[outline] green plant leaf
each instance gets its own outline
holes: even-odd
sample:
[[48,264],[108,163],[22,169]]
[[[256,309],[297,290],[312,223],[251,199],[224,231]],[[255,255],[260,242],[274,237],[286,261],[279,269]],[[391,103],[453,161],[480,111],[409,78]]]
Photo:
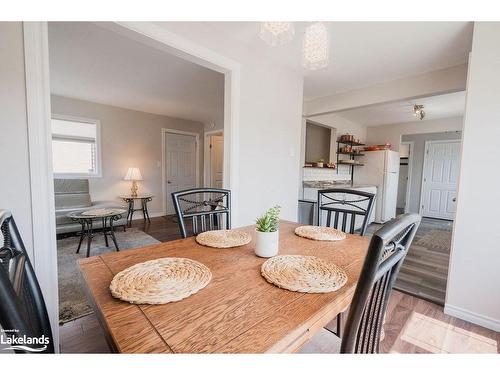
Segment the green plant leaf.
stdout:
[[273,232],[278,230],[279,226],[279,215],[281,211],[281,207],[277,205],[266,211],[264,215],[256,219],[257,230],[261,232]]

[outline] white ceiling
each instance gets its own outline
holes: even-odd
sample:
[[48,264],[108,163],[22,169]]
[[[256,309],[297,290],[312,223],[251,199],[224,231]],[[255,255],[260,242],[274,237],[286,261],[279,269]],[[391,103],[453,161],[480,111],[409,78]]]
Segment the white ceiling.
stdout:
[[422,121],[442,118],[463,116],[465,105],[465,91],[453,93],[418,99],[402,101],[358,108],[335,113],[348,120],[367,126],[374,126],[410,122],[417,122],[421,121],[414,116],[412,111],[414,103],[424,105],[425,117]]
[[296,32],[293,42],[282,46],[271,47],[259,38],[260,22],[210,22],[211,26],[238,42],[246,44],[249,48],[265,58],[273,59],[281,64],[302,72],[305,76],[304,89],[305,100],[344,92],[388,81],[420,74],[466,63],[471,49],[473,24],[469,22],[325,22],[329,32],[330,42],[329,66],[321,70],[307,71],[301,67],[302,38],[305,28],[310,23],[298,22],[294,23]]
[[[51,23],[49,27],[51,90],[55,94],[144,111],[206,122],[220,122],[223,118],[223,102],[224,80],[223,75],[117,34],[94,23],[76,22]],[[302,35],[308,23],[295,22],[296,33],[294,40],[286,46],[270,47],[259,38],[260,22],[207,22],[186,24],[202,26],[249,49],[259,56],[304,74],[304,96],[306,100],[347,91],[465,63],[471,47],[472,23],[464,22],[326,22],[330,37],[330,63],[325,69],[309,71],[301,67]],[[374,117],[368,111],[392,112],[384,109],[361,109],[351,113],[354,117],[359,116],[365,121],[371,121]],[[436,115],[429,111],[428,118]],[[393,119],[397,115],[386,115]]]
[[224,78],[222,74],[189,62],[164,52],[125,37],[102,27],[95,23],[79,22],[49,22],[50,66],[51,90],[53,94],[75,98],[152,113],[199,121],[207,123],[220,121],[223,117],[224,85]]

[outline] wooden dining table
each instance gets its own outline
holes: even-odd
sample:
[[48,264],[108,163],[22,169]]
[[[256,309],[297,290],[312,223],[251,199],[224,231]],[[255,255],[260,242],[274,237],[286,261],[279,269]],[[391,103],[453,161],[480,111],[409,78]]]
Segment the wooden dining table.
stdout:
[[[238,228],[251,234],[253,241],[244,246],[226,249],[210,248],[197,244],[194,237],[118,252],[112,252],[80,260],[79,264],[90,300],[112,350],[123,353],[266,353],[295,352],[319,330],[349,306],[370,241],[365,237],[348,234],[346,240],[331,242],[305,239],[294,234],[297,223],[281,221],[279,232],[279,254],[313,255],[333,262],[344,269],[349,277],[347,283],[338,291],[327,293],[308,293],[294,292],[279,288],[269,283],[261,276],[260,269],[266,259],[257,257],[254,253],[255,239],[255,226]],[[205,288],[183,300],[160,305],[144,305],[132,304],[113,298],[109,289],[110,282],[117,273],[137,263],[164,257],[181,257],[196,260],[207,266],[212,271],[212,280]]]

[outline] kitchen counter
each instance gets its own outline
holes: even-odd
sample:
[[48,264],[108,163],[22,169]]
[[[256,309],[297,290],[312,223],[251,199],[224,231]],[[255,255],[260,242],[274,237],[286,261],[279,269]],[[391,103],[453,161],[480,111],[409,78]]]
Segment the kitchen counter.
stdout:
[[325,189],[332,188],[344,188],[361,189],[366,188],[377,187],[375,185],[363,184],[353,184],[349,181],[303,181],[303,188]]
[[[352,184],[351,181],[331,181],[326,180],[324,181],[303,181],[303,191],[302,197],[299,198],[299,222],[303,224],[313,225],[317,225],[317,207],[318,191],[321,190],[333,188],[342,188],[356,190],[374,194],[377,194],[377,186],[368,184]],[[360,228],[363,220],[359,214],[356,220],[356,228]],[[375,210],[374,208],[367,222],[369,223],[374,222]],[[346,194],[342,193],[333,193],[333,196],[339,196],[340,198]]]

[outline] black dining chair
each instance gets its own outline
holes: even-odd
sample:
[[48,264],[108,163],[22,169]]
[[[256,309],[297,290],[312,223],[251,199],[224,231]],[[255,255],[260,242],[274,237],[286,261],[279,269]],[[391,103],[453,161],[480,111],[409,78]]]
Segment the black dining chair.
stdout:
[[[318,199],[317,222],[319,226],[323,226],[332,227],[339,230],[353,234],[358,230],[361,237],[365,234],[367,227],[369,218],[373,209],[375,194],[350,189],[340,188],[318,190]],[[356,228],[356,217],[364,217],[360,229]]]
[[379,352],[380,335],[389,298],[394,284],[420,223],[421,217],[416,214],[404,214],[390,221],[377,231],[372,237],[349,310],[342,338],[340,353],[358,353],[366,354]]
[[27,345],[11,345],[15,353],[29,353],[33,352],[44,353],[54,353],[53,338],[49,319],[43,296],[38,281],[13,217],[9,211],[0,209],[0,227],[3,239],[3,244],[0,249],[0,325],[4,331],[4,334],[13,339],[27,337],[35,339],[36,343]]
[[[317,202],[318,206],[317,213],[317,222],[319,226],[323,226],[332,227],[339,230],[353,234],[357,231],[362,237],[366,232],[369,218],[373,209],[375,194],[351,189],[339,188],[332,188],[318,191],[318,197]],[[336,328],[334,331],[327,327],[324,328],[340,337],[342,336],[342,329],[344,314],[343,311],[336,316]],[[360,229],[356,228],[356,220],[359,216],[363,218]]]
[[195,188],[172,193],[172,198],[178,221],[182,238],[186,238],[188,230],[188,222],[191,229],[192,234],[196,235],[205,231],[231,228],[231,194],[230,190],[210,188]]

